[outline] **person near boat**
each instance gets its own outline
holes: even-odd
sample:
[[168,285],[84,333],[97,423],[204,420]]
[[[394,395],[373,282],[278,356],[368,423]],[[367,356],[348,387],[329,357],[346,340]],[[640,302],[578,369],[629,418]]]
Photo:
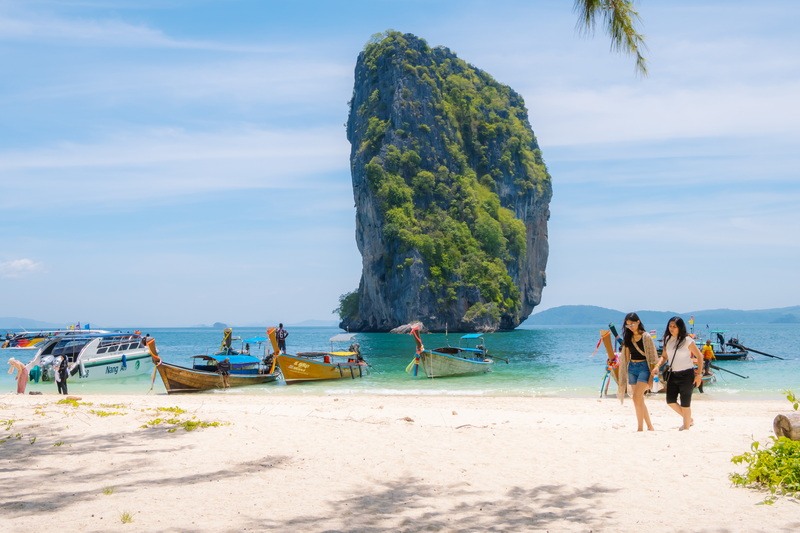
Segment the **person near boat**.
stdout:
[[619,359],[619,381],[617,395],[622,401],[629,385],[631,386],[637,422],[637,431],[643,431],[645,423],[649,432],[654,430],[645,401],[644,395],[651,387],[654,375],[651,370],[658,370],[657,362],[658,358],[655,345],[643,325],[637,313],[630,312],[625,316],[622,349]]
[[[703,357],[692,338],[688,336],[685,322],[679,317],[675,316],[670,319],[664,333],[662,354],[658,360],[658,367],[664,362],[668,363],[668,376],[666,380],[666,404],[682,417],[683,423],[679,430],[688,430],[693,424],[691,408],[691,400],[694,387],[699,387],[702,383],[702,366]],[[658,368],[654,368],[653,375],[658,372]]]
[[231,363],[230,358],[227,357],[223,360],[218,362],[217,365],[218,370],[223,380],[223,386],[228,389],[229,385],[229,377],[231,369]]
[[702,349],[703,358],[704,362],[703,375],[707,376],[712,374],[710,369],[711,361],[715,359],[715,355],[710,340],[707,340]]
[[55,380],[57,385],[58,393],[66,395],[68,394],[67,385],[67,381],[69,374],[68,368],[69,364],[67,358],[63,356],[59,357],[59,362],[55,371]]
[[284,328],[282,323],[279,323],[279,327],[276,331],[276,337],[278,344],[279,351],[282,353],[286,353],[286,337],[288,337],[288,332]]
[[10,367],[7,373],[12,374],[16,369],[17,373],[16,379],[17,383],[17,394],[24,394],[26,389],[29,377],[29,372],[25,364],[14,358],[10,358],[8,362]]

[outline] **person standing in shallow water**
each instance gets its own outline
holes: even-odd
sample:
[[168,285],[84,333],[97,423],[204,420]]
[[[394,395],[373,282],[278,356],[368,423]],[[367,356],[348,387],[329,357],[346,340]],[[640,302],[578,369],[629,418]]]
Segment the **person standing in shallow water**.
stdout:
[[224,360],[218,362],[217,367],[219,372],[222,377],[224,389],[229,387],[229,376],[232,366],[230,360],[227,356]]
[[637,431],[643,431],[645,423],[649,431],[654,430],[644,398],[645,391],[651,388],[653,376],[651,371],[654,367],[657,372],[658,355],[654,344],[650,336],[646,331],[637,314],[632,312],[625,315],[622,348],[619,360],[619,379],[617,395],[622,401],[627,390],[627,384],[631,385],[632,395],[637,421]]
[[[682,318],[676,316],[670,319],[664,333],[662,354],[657,364],[661,365],[661,359],[668,363],[670,376],[666,383],[666,404],[682,417],[683,423],[679,430],[688,430],[693,424],[691,409],[691,400],[694,387],[699,387],[702,383],[703,357],[692,338],[687,335],[686,325]],[[677,402],[680,396],[680,404]]]

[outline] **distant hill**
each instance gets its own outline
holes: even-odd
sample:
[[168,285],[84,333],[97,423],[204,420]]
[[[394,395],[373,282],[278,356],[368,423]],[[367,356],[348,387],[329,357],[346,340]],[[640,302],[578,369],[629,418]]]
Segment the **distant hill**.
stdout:
[[[691,316],[695,316],[695,325],[734,324],[742,324],[795,323],[800,322],[800,306],[750,311],[725,309],[703,310],[680,313],[669,311],[658,311],[640,310],[636,311],[647,329],[657,329],[665,325],[669,318],[676,315],[688,320]],[[596,306],[568,305],[553,308],[531,315],[522,325],[595,325],[599,327],[606,327],[610,321],[620,326],[626,312]]]
[[67,326],[66,324],[58,324],[39,321],[31,319],[14,317],[0,317],[0,329],[25,329],[30,330],[53,329],[63,328]]

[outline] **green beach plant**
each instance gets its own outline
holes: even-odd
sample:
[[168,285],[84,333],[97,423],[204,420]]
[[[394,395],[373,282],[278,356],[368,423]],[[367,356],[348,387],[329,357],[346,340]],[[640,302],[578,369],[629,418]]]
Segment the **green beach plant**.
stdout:
[[95,410],[90,410],[90,413],[100,417],[115,416],[115,415],[122,416],[126,415],[128,413],[116,412],[111,412]]
[[66,398],[60,400],[56,403],[60,405],[70,405],[77,408],[77,407],[82,406],[90,406],[94,404],[87,402],[78,402],[77,400],[73,399],[66,399]]
[[183,414],[187,411],[183,409],[176,406],[174,407],[158,407],[154,410],[161,412],[169,412],[177,414]]
[[129,512],[125,511],[120,514],[120,519],[122,523],[132,523],[133,521],[133,514]]
[[[751,451],[733,457],[732,462],[737,465],[744,464],[748,467],[745,474],[733,473],[729,476],[734,485],[770,491],[768,495],[762,503],[768,505],[773,504],[777,497],[791,495],[800,496],[800,442],[783,437],[769,437],[769,442],[764,447],[759,441],[754,441],[751,445]],[[800,406],[800,400],[788,389],[784,394],[796,411]]]
[[[182,428],[186,431],[192,431],[199,428],[216,427],[227,425],[231,423],[211,422],[200,421],[193,417],[189,420],[183,420],[177,416],[169,418],[155,418],[145,423],[141,428],[147,428],[164,425],[169,425],[167,432],[173,433]],[[169,412],[178,415],[186,413],[186,411],[176,406],[171,408],[156,408],[156,411]]]
[[111,495],[115,492],[115,488],[113,487],[105,487],[103,490],[103,494],[106,495]]

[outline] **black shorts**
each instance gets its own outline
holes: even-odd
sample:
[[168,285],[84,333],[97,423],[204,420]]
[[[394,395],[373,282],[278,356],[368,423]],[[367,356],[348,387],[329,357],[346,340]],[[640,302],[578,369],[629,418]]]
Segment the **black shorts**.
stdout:
[[690,407],[691,403],[691,398],[694,387],[694,382],[695,376],[694,369],[690,368],[682,371],[672,372],[670,377],[666,385],[666,404],[676,403],[680,394],[680,405],[683,407]]

